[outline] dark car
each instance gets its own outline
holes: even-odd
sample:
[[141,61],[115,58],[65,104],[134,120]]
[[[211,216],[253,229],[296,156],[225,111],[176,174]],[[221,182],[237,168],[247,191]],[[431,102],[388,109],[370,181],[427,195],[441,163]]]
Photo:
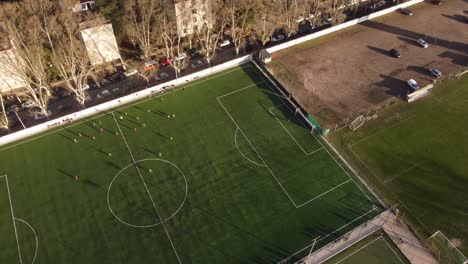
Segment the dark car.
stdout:
[[391,49],[389,52],[389,53],[392,57],[399,58],[401,55],[399,51],[395,49]]
[[399,11],[406,15],[411,16],[413,15],[412,11],[408,9],[404,8],[400,8]]
[[442,1],[441,3],[441,0],[432,0],[431,2],[436,5],[441,5]]
[[72,92],[71,90],[64,87],[58,87],[56,90],[56,95],[57,95],[62,98],[65,97],[67,97],[73,94],[73,90]]
[[124,77],[123,73],[119,72],[117,72],[113,74],[109,77],[109,80],[112,82],[116,82],[121,80],[125,78]]

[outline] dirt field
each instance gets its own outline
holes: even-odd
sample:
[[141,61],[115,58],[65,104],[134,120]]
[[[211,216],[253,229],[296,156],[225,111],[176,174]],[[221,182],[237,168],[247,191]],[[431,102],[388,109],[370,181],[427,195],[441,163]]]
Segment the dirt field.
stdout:
[[[441,69],[444,78],[459,72],[468,66],[468,24],[464,20],[468,15],[468,0],[446,0],[439,6],[428,3],[422,3],[410,8],[415,15],[407,16],[396,12],[372,21],[368,21],[337,33],[273,54],[273,60],[268,68],[287,90],[292,90],[293,95],[324,128],[331,128],[355,118],[360,113],[366,113],[371,109],[375,109],[398,97],[404,97],[409,91],[406,81],[414,78],[422,87],[435,79],[429,75],[428,67]],[[400,50],[401,58],[391,58],[387,52],[392,48]],[[429,43],[429,47],[425,49],[417,45],[415,39],[423,38]]]

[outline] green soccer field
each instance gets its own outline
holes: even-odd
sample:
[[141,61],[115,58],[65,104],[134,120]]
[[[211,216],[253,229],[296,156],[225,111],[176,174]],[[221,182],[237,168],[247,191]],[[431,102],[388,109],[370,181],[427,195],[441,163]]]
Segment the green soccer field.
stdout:
[[381,208],[356,182],[319,139],[315,137],[253,65],[249,64],[195,82],[171,91],[90,119],[3,147],[0,152],[0,181],[0,263],[275,263],[287,258],[296,259],[306,254],[313,239],[320,236],[319,245],[323,245],[379,213]]
[[468,182],[468,105],[468,75],[463,78],[445,81],[435,87],[432,95],[412,104],[399,103],[380,113],[379,118],[368,123],[353,133],[348,128],[331,135],[331,140],[356,166],[372,185],[378,188],[389,204],[398,204],[403,216],[409,221],[415,231],[424,240],[439,230],[443,232],[451,242],[468,256],[468,194],[467,190]]
[[408,264],[410,263],[387,235],[381,230],[368,236],[352,246],[341,252],[322,264]]

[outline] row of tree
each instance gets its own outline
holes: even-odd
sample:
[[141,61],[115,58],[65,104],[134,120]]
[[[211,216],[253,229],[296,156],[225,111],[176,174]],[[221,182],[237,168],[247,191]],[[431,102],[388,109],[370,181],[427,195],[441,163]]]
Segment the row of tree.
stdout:
[[[197,27],[193,34],[182,36],[178,30],[177,19],[180,23],[191,24],[198,24],[191,20],[199,18],[192,15],[192,10],[188,9],[185,13],[179,13],[179,18],[176,17],[175,6],[172,0],[126,0],[122,3],[124,10],[124,29],[131,42],[139,48],[145,58],[158,53],[171,58],[185,48],[191,48],[194,44],[201,49],[208,62],[213,58],[218,43],[225,34],[229,36],[235,47],[236,53],[239,53],[246,41],[259,42],[264,46],[276,31],[280,30],[288,36],[297,31],[299,18],[307,19],[311,25],[316,25],[326,19],[332,24],[338,24],[345,19],[344,12],[347,7],[356,9],[360,0],[201,0],[192,0],[193,3],[208,2],[211,10],[205,16],[200,27]],[[173,65],[177,71],[180,65]],[[193,5],[192,8],[199,8]]]
[[[94,14],[95,24],[105,23],[104,15],[110,15],[113,24],[122,25],[123,36],[139,50],[145,60],[153,56],[175,58],[188,49],[195,47],[200,50],[209,64],[215,54],[219,42],[228,35],[238,55],[247,41],[259,42],[264,46],[278,29],[289,35],[296,31],[300,18],[307,19],[311,25],[315,25],[326,19],[334,25],[344,20],[343,12],[348,8],[357,8],[357,0],[191,0],[194,4],[190,8],[176,16],[174,0],[97,0],[97,5],[102,4],[103,15],[98,12]],[[63,80],[67,89],[73,92],[78,103],[83,105],[87,94],[83,88],[87,80],[97,69],[91,66],[80,34],[80,22],[84,18],[73,10],[79,0],[23,0],[15,2],[5,2],[0,5],[0,29],[9,39],[14,49],[14,57],[4,56],[0,58],[2,65],[9,64],[12,70],[9,75],[24,81],[28,96],[42,113],[47,113],[48,103],[51,93],[51,82],[58,80]],[[209,8],[201,22],[194,23],[197,4],[204,3]],[[180,27],[180,22],[197,25],[191,34],[181,34]],[[183,67],[184,60],[173,60],[172,65],[178,75]],[[1,109],[4,115],[0,116],[0,126],[8,126],[5,109]],[[123,18],[112,17],[112,12],[107,12],[109,7],[119,10]]]

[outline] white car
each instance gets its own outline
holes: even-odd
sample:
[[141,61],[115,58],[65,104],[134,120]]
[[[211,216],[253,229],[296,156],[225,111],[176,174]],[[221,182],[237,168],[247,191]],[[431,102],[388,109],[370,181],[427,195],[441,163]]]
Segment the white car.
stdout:
[[280,34],[275,34],[277,35],[273,35],[271,38],[272,43],[273,42],[277,42],[282,40],[284,39],[284,35]]
[[97,98],[101,98],[109,96],[110,94],[109,90],[105,89],[107,90],[104,90],[100,92],[97,94]]
[[138,70],[134,69],[126,71],[123,73],[124,76],[128,78],[128,77],[138,74]]
[[187,54],[185,52],[181,52],[183,53],[179,53],[176,57],[175,55],[175,59],[176,61],[185,60],[183,59],[187,58]]
[[439,70],[435,68],[433,68],[429,69],[429,70],[431,74],[432,75],[437,78],[440,78],[442,76],[442,72]]
[[428,48],[428,43],[423,39],[418,39],[417,42],[420,46],[424,48]]
[[50,117],[52,113],[51,113],[50,109],[49,111],[48,109],[46,114],[42,113],[37,113],[34,115],[34,119],[36,120],[40,120]]
[[230,41],[228,40],[224,40],[219,43],[219,47],[225,47],[229,45],[230,45]]
[[29,100],[25,102],[21,105],[22,107],[23,108],[31,108],[35,106],[37,104],[31,100]]
[[168,74],[164,72],[160,72],[160,74],[159,72],[155,78],[156,82],[157,81],[167,78],[169,76]]
[[419,85],[417,83],[414,79],[411,79],[407,81],[407,83],[413,90],[417,90],[420,89]]

